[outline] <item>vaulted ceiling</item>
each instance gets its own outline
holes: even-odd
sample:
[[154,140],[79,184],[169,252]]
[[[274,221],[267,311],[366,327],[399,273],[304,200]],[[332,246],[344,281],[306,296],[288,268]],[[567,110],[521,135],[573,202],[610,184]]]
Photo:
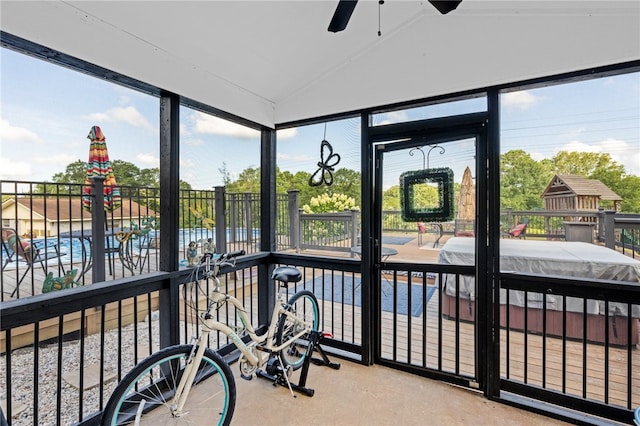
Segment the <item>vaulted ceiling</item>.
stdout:
[[276,124],[470,90],[640,59],[640,2],[633,0],[577,1],[463,0],[457,9],[443,16],[429,2],[413,0],[359,1],[345,31],[333,33],[326,30],[339,1],[9,1],[0,2],[0,26],[3,31],[244,118],[271,127]]

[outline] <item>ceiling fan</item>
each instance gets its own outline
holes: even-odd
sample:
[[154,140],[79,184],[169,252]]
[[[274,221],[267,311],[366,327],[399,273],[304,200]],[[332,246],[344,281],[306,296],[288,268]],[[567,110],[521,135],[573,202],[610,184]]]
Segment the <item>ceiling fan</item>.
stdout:
[[[350,19],[358,0],[340,0],[329,25],[328,31],[333,32],[339,32],[345,29]],[[462,0],[427,0],[442,14],[446,14],[456,9]]]

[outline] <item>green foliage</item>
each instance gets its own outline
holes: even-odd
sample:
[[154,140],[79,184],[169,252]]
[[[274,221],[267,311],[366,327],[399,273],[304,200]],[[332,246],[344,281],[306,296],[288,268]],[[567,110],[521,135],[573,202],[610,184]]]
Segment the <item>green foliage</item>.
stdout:
[[611,159],[611,157],[608,153],[576,152],[560,151],[551,160],[553,174],[568,175],[566,174],[578,175],[601,180],[600,177],[607,175],[611,177],[620,176],[624,173],[624,166],[620,165]]
[[[127,186],[139,188],[155,188],[159,187],[159,168],[141,169],[133,163],[121,160],[113,160],[111,163],[116,179],[118,186],[125,187]],[[84,184],[87,176],[87,162],[81,160],[77,160],[67,165],[64,172],[54,174],[52,178],[52,183],[65,184]],[[60,193],[69,193],[69,186],[60,186]],[[55,191],[55,186],[47,187],[47,192],[51,193]],[[44,192],[43,185],[38,186],[39,192]],[[181,182],[181,186],[184,185],[190,186],[185,182]]]
[[312,198],[309,204],[302,205],[304,213],[317,213],[340,212],[347,210],[358,209],[354,199],[344,194],[333,194],[331,195],[325,194],[320,195],[320,196]]
[[[608,153],[574,152],[561,151],[552,158],[536,161],[525,150],[512,150],[503,154],[501,160],[501,207],[519,210],[543,209],[544,203],[541,196],[554,174],[574,174],[599,180],[623,198],[621,211],[640,213],[640,177],[626,174],[624,167],[613,160]],[[361,204],[360,184],[361,173],[344,168],[334,171],[334,182],[332,186],[309,187],[308,182],[311,174],[303,171],[293,173],[277,168],[276,173],[276,193],[285,193],[289,190],[299,190],[299,205],[311,205],[312,199],[342,195],[354,200],[349,206],[355,207]],[[159,188],[159,168],[142,169],[126,160],[112,160],[112,166],[119,186]],[[260,168],[246,168],[233,182],[224,162],[220,169],[227,192],[244,193],[260,193]],[[78,160],[66,166],[64,172],[54,174],[52,183],[84,185],[86,176],[86,162]],[[383,210],[400,210],[399,186],[395,185],[383,192]],[[415,194],[420,205],[434,205],[437,201],[437,190],[421,184]],[[49,185],[40,184],[35,188],[34,193],[54,193],[57,189],[60,194],[79,194],[80,187]],[[141,193],[138,199],[155,211],[159,211],[159,198],[154,194]],[[180,189],[191,189],[191,184],[180,180]],[[455,185],[455,201],[459,195],[459,184]]]
[[516,210],[532,210],[542,208],[544,204],[541,196],[553,175],[550,165],[534,160],[528,153],[523,150],[512,150],[502,155],[502,159],[500,169],[501,208],[512,208]]
[[640,176],[628,175],[621,179],[619,184],[611,187],[614,191],[623,198],[621,205],[621,211],[629,213],[640,213]]
[[597,179],[623,198],[621,209],[624,212],[640,212],[640,177],[632,175],[626,175],[625,167],[614,161],[608,153],[576,152],[561,151],[552,158],[536,161],[525,150],[512,150],[502,155],[501,168],[501,207],[519,210],[531,210],[545,207],[541,196],[554,175],[578,175],[590,179]]
[[73,183],[80,184],[84,183],[87,175],[87,161],[78,160],[72,163],[71,163],[65,168],[65,172],[61,173],[56,173],[51,180],[55,183]]
[[[334,182],[332,186],[328,187],[324,186],[310,187],[308,183],[312,174],[304,171],[299,171],[294,174],[288,171],[281,171],[278,167],[276,170],[276,192],[281,194],[291,190],[300,190],[299,199],[300,205],[309,204],[310,200],[323,194],[344,194],[354,199],[357,206],[360,204],[360,173],[349,169],[339,169],[334,172]],[[250,192],[251,193],[260,193],[260,168],[247,168],[239,176],[237,180],[229,182],[226,186],[227,192],[238,193]],[[220,171],[225,176],[225,165]]]
[[[416,205],[423,206],[434,206],[438,204],[439,200],[439,196],[437,187],[428,185],[416,185],[414,188],[414,200]],[[383,210],[400,210],[400,185],[395,185],[383,192]]]
[[[358,208],[355,202],[354,198],[350,197],[345,194],[339,194],[335,193],[330,195],[325,193],[311,199],[309,204],[304,204],[302,208],[305,214],[334,213],[339,213]],[[348,227],[344,222],[312,221],[308,226],[308,228],[303,230],[305,240],[310,239],[317,242],[329,238],[333,240],[339,239],[348,238]]]

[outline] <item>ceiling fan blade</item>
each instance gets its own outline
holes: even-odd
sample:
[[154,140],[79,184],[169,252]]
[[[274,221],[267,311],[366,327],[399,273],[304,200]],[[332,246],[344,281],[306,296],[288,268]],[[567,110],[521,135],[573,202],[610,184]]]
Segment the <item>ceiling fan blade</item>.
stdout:
[[427,0],[442,14],[446,14],[456,9],[462,0]]
[[346,27],[357,3],[357,0],[340,0],[329,25],[328,31],[333,32],[338,32],[344,30]]

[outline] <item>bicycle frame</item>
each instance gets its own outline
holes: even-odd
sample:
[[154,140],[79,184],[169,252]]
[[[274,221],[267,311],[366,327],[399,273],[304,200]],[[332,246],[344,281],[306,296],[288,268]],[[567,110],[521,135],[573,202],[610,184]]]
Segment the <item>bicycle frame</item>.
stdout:
[[[274,345],[274,340],[276,329],[280,315],[285,315],[293,318],[296,323],[301,323],[300,319],[286,308],[286,292],[279,290],[268,329],[264,334],[257,334],[242,303],[233,296],[214,290],[207,308],[199,316],[201,320],[200,334],[194,347],[197,351],[189,360],[174,397],[174,415],[179,416],[189,395],[195,375],[202,359],[208,339],[209,334],[213,331],[219,331],[228,337],[241,352],[252,367],[262,368],[266,359],[258,354],[264,352],[269,355],[273,353],[277,353],[289,346],[297,339],[313,330],[313,323],[305,323],[301,330],[279,345]],[[219,309],[225,303],[232,305],[239,316],[244,329],[250,337],[251,343],[246,345],[234,329],[226,324],[217,320],[211,315],[211,311]],[[250,346],[259,346],[260,351],[252,351]],[[216,289],[219,288],[219,278],[215,275]]]

